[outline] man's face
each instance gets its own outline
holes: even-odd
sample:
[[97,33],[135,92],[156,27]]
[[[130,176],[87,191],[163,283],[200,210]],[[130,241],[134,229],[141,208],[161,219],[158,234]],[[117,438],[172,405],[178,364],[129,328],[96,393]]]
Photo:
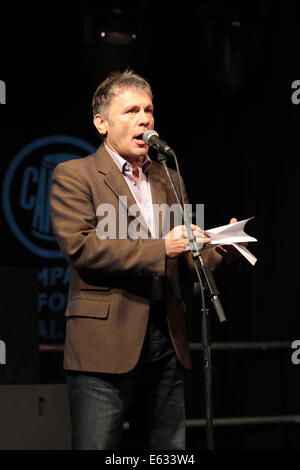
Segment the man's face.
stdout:
[[138,157],[143,157],[147,154],[148,146],[143,142],[142,137],[143,133],[149,129],[154,129],[153,105],[150,96],[145,92],[132,89],[127,89],[116,95],[112,100],[108,109],[108,120],[96,114],[94,122],[97,128],[100,132],[107,131],[106,142],[112,150],[116,152],[125,159],[134,159]]

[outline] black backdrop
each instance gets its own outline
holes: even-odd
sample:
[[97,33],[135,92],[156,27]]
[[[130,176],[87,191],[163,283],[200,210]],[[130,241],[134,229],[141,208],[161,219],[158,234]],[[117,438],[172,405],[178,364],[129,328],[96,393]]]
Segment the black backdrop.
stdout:
[[[35,269],[38,294],[36,308],[38,313],[37,340],[39,344],[59,345],[63,343],[64,329],[63,309],[65,305],[68,275],[64,261],[59,257],[46,220],[40,220],[47,203],[47,181],[55,160],[48,161],[44,156],[53,154],[61,158],[83,156],[100,143],[92,123],[91,98],[96,86],[109,71],[130,66],[150,80],[154,90],[156,130],[175,149],[191,202],[205,204],[205,228],[226,224],[232,216],[241,219],[256,216],[247,226],[248,232],[259,240],[249,247],[259,260],[254,268],[245,261],[241,271],[220,274],[217,279],[228,321],[221,326],[211,310],[211,338],[213,343],[265,343],[266,347],[213,351],[214,416],[218,417],[279,416],[299,414],[300,366],[293,364],[291,342],[300,338],[297,271],[298,255],[298,143],[300,107],[292,101],[292,83],[300,78],[299,39],[296,2],[276,3],[262,0],[254,2],[207,1],[178,3],[139,1],[102,2],[96,10],[91,1],[68,6],[57,3],[1,7],[1,59],[0,78],[6,84],[6,104],[0,106],[2,203],[1,207],[2,235],[1,265]],[[217,446],[227,448],[297,448],[300,436],[297,424],[269,424],[253,426],[231,426],[217,429]],[[187,375],[187,410],[189,418],[203,418],[202,360],[200,351],[193,351],[194,371]],[[61,381],[61,355],[52,354],[50,359],[41,347],[39,381]],[[190,294],[187,299],[191,342],[197,343],[202,339],[198,303]],[[97,35],[112,17],[118,24],[126,22],[128,28],[117,42],[103,43]],[[190,444],[205,447],[204,428],[189,429]],[[12,282],[9,288],[20,310],[22,301]],[[287,347],[267,348],[269,342],[286,343]],[[0,321],[5,322],[5,310]]]

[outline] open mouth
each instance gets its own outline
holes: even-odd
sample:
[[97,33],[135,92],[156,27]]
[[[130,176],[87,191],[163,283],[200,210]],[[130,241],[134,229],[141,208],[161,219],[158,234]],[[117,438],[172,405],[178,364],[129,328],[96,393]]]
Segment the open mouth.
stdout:
[[134,140],[140,145],[145,145],[144,141],[143,140],[143,133],[140,134],[134,137]]

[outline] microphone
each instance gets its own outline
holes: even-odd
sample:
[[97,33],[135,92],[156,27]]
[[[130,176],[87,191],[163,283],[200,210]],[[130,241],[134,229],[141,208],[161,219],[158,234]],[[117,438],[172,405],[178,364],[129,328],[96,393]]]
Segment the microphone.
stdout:
[[147,130],[143,135],[143,140],[146,145],[154,147],[158,152],[161,152],[169,156],[175,157],[175,153],[167,144],[167,143],[160,139],[158,133],[154,130]]

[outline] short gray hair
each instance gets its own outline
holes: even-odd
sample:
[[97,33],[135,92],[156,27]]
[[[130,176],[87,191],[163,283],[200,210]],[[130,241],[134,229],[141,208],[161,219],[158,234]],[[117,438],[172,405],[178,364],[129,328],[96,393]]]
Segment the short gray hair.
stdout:
[[147,93],[150,97],[152,101],[153,95],[151,87],[148,81],[128,68],[125,72],[113,72],[98,86],[94,94],[92,102],[92,107],[94,115],[99,113],[105,117],[107,117],[107,109],[109,106],[113,97],[119,92],[129,89],[140,90]]

